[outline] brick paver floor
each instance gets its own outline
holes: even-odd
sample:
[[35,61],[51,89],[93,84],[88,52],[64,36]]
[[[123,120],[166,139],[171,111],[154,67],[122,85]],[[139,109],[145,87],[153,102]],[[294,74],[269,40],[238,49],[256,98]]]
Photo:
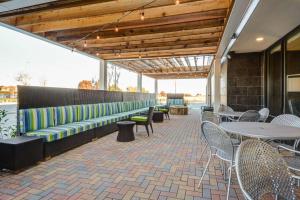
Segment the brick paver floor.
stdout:
[[[148,137],[144,129],[140,127],[135,141],[127,143],[116,142],[117,132],[67,152],[17,174],[0,172],[0,200],[18,199],[129,199],[224,199],[226,194],[226,186],[222,175],[219,161],[215,160],[211,165],[200,189],[197,189],[198,181],[208,157],[207,152],[200,158],[201,153],[204,147],[199,137],[200,121],[200,112],[193,111],[189,116],[171,116],[171,120],[160,124],[154,124],[154,133]],[[235,179],[231,191],[231,199],[243,199]]]

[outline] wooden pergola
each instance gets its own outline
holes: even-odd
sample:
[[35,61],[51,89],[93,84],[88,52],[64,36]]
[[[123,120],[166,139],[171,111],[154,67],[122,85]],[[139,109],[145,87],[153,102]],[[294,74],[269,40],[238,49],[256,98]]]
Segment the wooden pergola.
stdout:
[[[155,78],[175,78],[206,77],[210,66],[189,65],[190,58],[197,59],[202,55],[213,56],[217,50],[231,6],[233,0],[109,0],[60,0],[21,8],[0,13],[0,21],[70,47],[78,51],[82,51],[118,65]],[[182,58],[189,64],[182,65]]]

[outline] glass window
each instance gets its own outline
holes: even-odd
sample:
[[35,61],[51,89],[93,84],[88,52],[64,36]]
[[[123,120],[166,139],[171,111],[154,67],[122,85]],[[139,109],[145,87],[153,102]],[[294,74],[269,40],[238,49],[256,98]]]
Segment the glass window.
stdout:
[[143,75],[142,78],[142,92],[145,93],[154,93],[155,91],[155,79]]
[[17,96],[17,85],[45,86],[48,87],[80,88],[95,89],[99,88],[98,80],[99,78],[99,60],[87,56],[38,39],[16,31],[5,28],[0,26],[0,67],[1,71],[0,76],[0,110],[6,110],[8,122],[5,124],[8,126],[16,126]]
[[107,76],[107,80],[108,90],[111,91],[119,91],[136,92],[137,90],[137,74],[133,72],[109,63],[108,62]]

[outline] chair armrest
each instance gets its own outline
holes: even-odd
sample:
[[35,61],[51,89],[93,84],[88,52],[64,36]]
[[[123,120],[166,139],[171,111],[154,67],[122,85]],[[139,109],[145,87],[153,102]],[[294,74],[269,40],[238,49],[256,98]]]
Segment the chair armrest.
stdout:
[[280,149],[283,149],[291,152],[294,153],[300,154],[300,151],[293,149],[295,148],[289,145],[281,144],[277,146],[278,151],[280,152]]

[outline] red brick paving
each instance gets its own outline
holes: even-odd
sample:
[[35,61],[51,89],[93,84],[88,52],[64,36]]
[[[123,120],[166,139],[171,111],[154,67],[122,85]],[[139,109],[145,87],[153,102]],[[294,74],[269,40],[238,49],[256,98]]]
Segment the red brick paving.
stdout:
[[[216,199],[225,199],[226,193],[226,186],[221,173],[219,161],[215,160],[209,169],[209,176],[205,177],[201,188],[197,190],[197,185],[208,156],[204,154],[203,158],[199,158],[204,146],[199,139],[200,122],[200,114],[194,111],[189,116],[171,116],[171,120],[165,120],[164,124],[154,124],[154,134],[148,137],[144,130],[140,128],[135,141],[128,143],[122,143],[116,142],[116,132],[110,135],[67,152],[17,174],[0,172],[0,200],[19,199],[67,199],[71,200],[80,199],[174,199]],[[235,180],[231,190],[231,199],[244,199]]]

